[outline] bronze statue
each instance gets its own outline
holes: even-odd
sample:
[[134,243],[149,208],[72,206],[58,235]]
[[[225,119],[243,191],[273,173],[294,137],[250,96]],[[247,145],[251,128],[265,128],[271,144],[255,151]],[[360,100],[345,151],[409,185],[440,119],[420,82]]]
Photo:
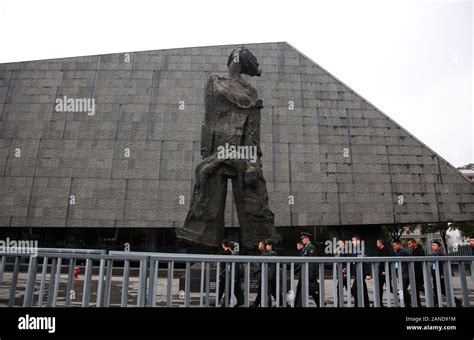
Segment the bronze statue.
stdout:
[[205,103],[205,115],[201,135],[201,150],[202,160],[196,167],[196,180],[188,214],[183,227],[177,229],[177,237],[184,241],[216,248],[222,242],[225,222],[224,217],[228,179],[231,178],[234,197],[240,229],[240,245],[244,248],[252,248],[259,240],[271,238],[279,241],[280,237],[276,232],[274,225],[274,215],[268,205],[268,196],[261,161],[262,153],[260,147],[260,110],[263,106],[262,100],[258,99],[257,90],[250,84],[240,77],[242,73],[251,76],[261,76],[261,71],[256,58],[245,46],[234,50],[229,57],[227,65],[229,70],[228,77],[223,77],[216,74],[210,75],[206,86]]

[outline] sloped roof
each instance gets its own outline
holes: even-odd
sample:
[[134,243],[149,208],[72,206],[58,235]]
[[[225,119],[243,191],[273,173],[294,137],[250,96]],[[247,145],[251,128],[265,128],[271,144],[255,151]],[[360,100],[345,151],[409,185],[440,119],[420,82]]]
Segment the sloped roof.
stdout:
[[[170,227],[181,225],[185,218],[193,185],[194,169],[200,160],[200,131],[204,109],[204,87],[209,73],[225,73],[227,57],[236,45],[225,45],[124,53],[4,64],[0,64],[0,172],[0,226],[67,227]],[[474,185],[451,165],[395,122],[321,67],[285,42],[245,44],[256,55],[263,70],[262,78],[250,78],[263,100],[261,131],[264,172],[276,226],[383,224],[474,220]],[[83,112],[55,112],[55,99],[70,98],[94,98],[96,106],[93,117]],[[238,226],[237,215],[233,212],[230,188],[225,222],[229,226]],[[290,195],[294,197],[294,205],[288,204]],[[289,102],[294,103],[294,110],[289,110]]]

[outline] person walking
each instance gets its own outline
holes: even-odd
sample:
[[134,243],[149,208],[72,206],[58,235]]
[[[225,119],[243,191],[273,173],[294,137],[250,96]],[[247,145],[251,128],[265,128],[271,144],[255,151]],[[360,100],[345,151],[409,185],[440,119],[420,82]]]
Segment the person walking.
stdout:
[[[319,283],[317,280],[318,272],[317,263],[309,263],[309,271],[308,275],[309,289],[309,293],[312,297],[318,307],[319,307]],[[301,256],[306,257],[313,257],[318,255],[316,248],[311,242],[311,233],[302,232],[300,238],[304,246],[301,252]],[[302,267],[301,265],[299,277],[300,277],[298,282],[296,295],[295,300],[295,307],[302,307],[302,278],[303,280],[302,271]]]
[[[237,301],[234,307],[238,307],[244,305],[244,296],[241,288],[241,284],[242,272],[240,268],[241,264],[235,262],[234,277],[234,294]],[[219,276],[219,292],[218,301],[222,301],[221,300],[224,295],[224,302],[222,302],[221,307],[225,307],[225,299],[227,299],[225,290],[226,282],[226,273],[227,267],[225,263],[224,263]],[[224,239],[221,244],[222,250],[224,255],[230,256],[234,256],[239,254],[238,249],[238,243],[227,239]],[[229,289],[230,291],[231,270],[232,265],[230,263],[228,271],[229,285]]]
[[[408,290],[409,283],[407,262],[401,262],[401,266],[402,278],[401,276],[402,290],[403,294],[402,297],[405,307],[411,307],[411,298],[410,294]],[[402,257],[409,256],[409,253],[403,247],[402,242],[398,239],[392,240],[392,246],[397,257]],[[398,273],[399,264],[398,262],[395,262],[395,267]]]
[[[385,262],[380,262],[378,268],[378,277],[379,293],[380,301],[379,299],[380,307],[384,307],[383,300],[383,289],[384,285],[387,286],[386,281]],[[390,251],[388,247],[385,246],[385,240],[379,238],[376,242],[377,251],[376,256],[379,257],[387,257],[392,256],[392,252]],[[389,283],[390,284],[386,287],[392,292],[391,284]]]
[[[367,286],[365,279],[371,279],[370,269],[367,263],[362,263],[362,275],[363,295],[364,307],[369,307],[370,305]],[[358,257],[365,257],[365,248],[363,244],[359,235],[354,235],[352,238],[352,252],[349,256]],[[356,263],[352,261],[351,266],[351,277],[354,279],[352,284],[351,291],[352,295],[354,298],[354,307],[358,307],[358,287],[359,283],[358,280]]]
[[[441,295],[446,297],[445,279],[443,261],[436,261],[438,262],[433,262],[432,267],[432,275],[433,285],[434,295],[433,293],[434,299],[434,303],[435,307],[439,307],[442,305],[442,301],[439,301],[438,296],[438,288],[436,276],[436,269],[438,268],[439,271]],[[432,256],[439,257],[445,256],[444,252],[442,252],[441,247],[441,243],[438,241],[434,241],[432,244],[432,249],[433,253]],[[456,307],[462,306],[461,300],[456,297],[454,297]]]
[[[416,261],[414,264],[415,289],[415,293],[417,301],[417,305],[421,307],[421,300],[420,293],[424,291],[424,286],[422,262]],[[426,255],[424,250],[422,246],[418,244],[414,238],[410,238],[408,241],[408,245],[409,251],[410,256],[420,257],[424,257]]]
[[[261,276],[261,269],[260,265],[257,270],[256,270],[254,274],[258,279],[258,286],[257,295],[252,305],[252,307],[259,307],[261,302],[262,279]],[[261,240],[258,244],[258,249],[260,257],[261,256],[267,256],[268,252],[266,248],[266,242],[265,240]]]

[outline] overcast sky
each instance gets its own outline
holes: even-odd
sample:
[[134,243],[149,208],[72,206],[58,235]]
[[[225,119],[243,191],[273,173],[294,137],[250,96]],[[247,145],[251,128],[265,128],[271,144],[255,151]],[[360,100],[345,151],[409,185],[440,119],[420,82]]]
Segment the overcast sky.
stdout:
[[32,0],[0,0],[0,27],[1,37],[0,62],[9,62],[108,53],[224,44],[287,41],[341,80],[455,166],[474,162],[473,73],[473,1],[402,1],[340,1],[290,0],[189,1],[175,0],[162,1],[122,0],[105,1],[93,0],[68,1]]

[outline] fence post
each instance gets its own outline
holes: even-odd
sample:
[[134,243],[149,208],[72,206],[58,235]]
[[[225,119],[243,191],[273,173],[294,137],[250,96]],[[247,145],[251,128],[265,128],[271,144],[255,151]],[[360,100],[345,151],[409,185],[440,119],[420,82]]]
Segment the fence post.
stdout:
[[411,306],[416,307],[417,307],[419,302],[417,300],[418,293],[416,280],[414,268],[414,262],[410,262],[408,263],[409,277],[409,282],[411,294],[410,293],[411,299]]
[[[386,295],[387,299],[387,306],[390,307],[392,306],[392,299],[394,300],[395,298],[395,292],[393,286],[392,288],[391,279],[391,265],[388,261],[384,263],[385,273]],[[389,298],[391,293],[392,298],[393,299]],[[382,302],[382,297],[381,300]]]
[[430,263],[429,261],[427,262],[422,263],[424,282],[425,297],[426,303],[426,307],[433,307],[434,304],[433,299],[433,294],[432,279],[431,274]]
[[84,280],[83,294],[82,307],[87,307],[89,306],[90,298],[90,293],[91,289],[90,285],[92,274],[92,267],[93,263],[91,259],[88,258],[86,261],[86,266]]
[[346,273],[347,291],[348,303],[348,307],[352,307],[352,303],[351,288],[351,264],[349,261],[346,265]]
[[400,261],[398,262],[396,262],[398,266],[397,268],[398,274],[398,284],[400,288],[399,290],[399,294],[401,294],[400,305],[401,307],[405,307],[406,306],[405,301],[407,298],[405,295],[404,282],[402,265],[404,264]]
[[450,260],[446,261],[443,267],[444,280],[446,297],[447,301],[447,306],[450,307],[455,307],[455,303],[454,294],[452,283],[451,262]]
[[267,272],[267,267],[266,263],[262,262],[261,267],[261,283],[262,281],[261,288],[261,293],[260,306],[263,307],[267,307],[268,301],[268,291]]
[[319,263],[319,306],[321,307],[325,307],[325,274],[324,269],[325,271],[324,263]]
[[219,307],[220,299],[220,262],[217,262],[216,269],[216,277],[215,296],[215,307]]
[[190,271],[191,263],[188,261],[186,261],[185,278],[185,284],[184,301],[184,305],[185,307],[189,307],[190,293],[191,284],[190,279]]
[[[111,287],[111,281],[113,266],[113,260],[109,259],[110,260],[107,260],[106,274],[105,279],[105,285],[104,300],[102,306],[107,307],[111,306],[110,305]],[[141,290],[141,294],[144,294],[143,290],[142,292]],[[140,295],[140,289],[139,291],[139,297]]]
[[227,261],[225,264],[225,276],[224,299],[224,303],[225,307],[228,307],[229,305],[230,300],[229,297],[229,289],[230,291],[229,282],[229,277],[230,265]]
[[97,291],[96,302],[96,306],[98,307],[102,307],[102,298],[104,279],[104,267],[105,261],[104,259],[100,259],[100,263],[98,281]]
[[28,272],[27,281],[24,299],[23,303],[23,307],[31,307],[33,302],[34,290],[35,282],[36,278],[37,264],[37,256],[34,255],[30,257],[30,260],[28,268]]
[[172,305],[172,295],[173,281],[174,261],[170,261],[168,262],[167,281],[167,302],[167,307],[171,307]]
[[[68,274],[68,278],[66,292],[66,302],[64,306],[69,307],[71,303],[71,293],[73,292],[74,274],[74,270],[76,262],[77,261],[73,258],[69,258]],[[74,294],[75,296],[75,291]]]
[[38,302],[38,306],[41,307],[43,303],[44,290],[47,273],[48,265],[48,257],[44,257],[43,260],[41,278],[39,290]]
[[209,307],[210,305],[210,263],[206,263],[206,300],[205,298],[206,303],[206,307]]
[[287,265],[285,262],[282,267],[282,301],[283,299],[282,303],[283,307],[287,307],[287,296],[288,292],[287,281]]
[[147,279],[147,258],[145,259],[140,259],[139,280],[138,301],[138,307],[143,307],[146,305]]
[[308,279],[309,273],[309,266],[308,262],[304,262],[302,268],[302,278],[301,276],[302,283],[301,287],[302,287],[301,295],[302,303],[302,307],[308,307],[308,285],[309,277]]
[[374,305],[375,307],[379,307],[381,306],[382,296],[382,292],[380,292],[379,279],[379,263],[372,263],[371,265],[373,282],[374,298]]
[[344,307],[344,285],[343,268],[343,264],[341,263],[337,263],[337,288],[338,306],[340,307]]
[[398,262],[394,262],[396,263],[390,263],[390,273],[393,297],[394,307],[398,307],[400,306],[399,295],[398,282],[396,274],[396,269],[395,267]]
[[[230,275],[231,277],[230,290],[229,303],[233,303],[231,304],[234,305],[234,301],[235,283],[235,267],[236,263],[232,261],[231,266],[231,271]],[[237,303],[236,301],[235,303]]]
[[249,307],[250,291],[250,264],[249,262],[245,264],[245,268],[244,287],[244,301],[245,307]]
[[201,262],[201,269],[200,288],[200,307],[202,307],[204,303],[204,294],[205,276],[205,262]]
[[124,263],[123,278],[122,282],[123,282],[122,286],[121,303],[121,307],[127,307],[128,305],[128,292],[129,278],[130,260],[125,260]]
[[158,275],[159,265],[159,261],[151,258],[149,258],[149,271],[148,286],[148,290],[147,305],[150,307],[155,307],[156,301],[156,290]]
[[295,307],[295,302],[296,296],[295,285],[294,268],[294,264],[293,261],[290,265],[290,280],[291,290],[293,294],[291,301],[291,307]]
[[3,276],[5,268],[6,261],[7,257],[3,255],[1,256],[0,267],[0,284],[1,284],[3,280]]
[[437,298],[438,306],[435,307],[443,307],[442,291],[441,286],[440,276],[439,265],[439,261],[435,261],[437,262],[434,262],[435,270],[435,278],[436,282]]
[[463,307],[469,307],[470,305],[468,288],[467,285],[466,274],[463,261],[459,261],[459,267],[461,284],[463,299],[462,303]]
[[276,266],[276,303],[276,307],[279,307],[280,305],[280,268],[280,263],[277,263]]
[[360,262],[356,263],[356,274],[357,274],[355,278],[357,286],[357,307],[363,307],[365,306],[364,295],[364,281],[362,264],[363,263]]

